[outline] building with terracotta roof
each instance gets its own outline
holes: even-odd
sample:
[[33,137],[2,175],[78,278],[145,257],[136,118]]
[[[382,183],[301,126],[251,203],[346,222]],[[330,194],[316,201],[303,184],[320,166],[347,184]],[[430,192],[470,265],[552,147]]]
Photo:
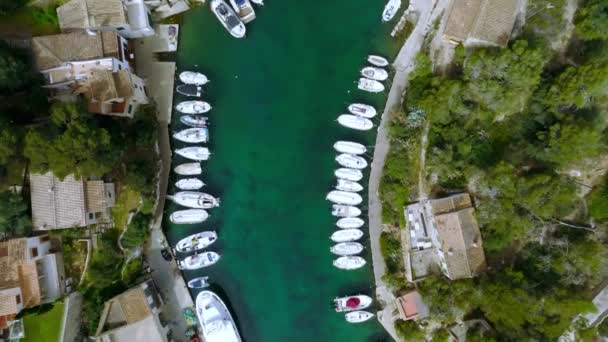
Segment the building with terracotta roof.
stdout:
[[32,210],[32,220],[34,231],[80,227],[98,223],[111,218],[110,208],[114,206],[115,200],[115,189],[113,183],[105,183],[100,180],[90,180],[76,179],[72,174],[61,180],[49,172],[45,174],[30,173],[30,186]]
[[405,320],[418,320],[423,319],[428,316],[429,312],[428,308],[420,295],[417,291],[411,291],[402,296],[401,296],[396,299],[396,303],[399,313],[400,319]]
[[161,342],[168,341],[167,335],[168,331],[168,327],[161,322],[159,316],[163,303],[152,281],[147,281],[111,299],[104,304],[103,310],[95,336],[96,342],[114,342],[157,341]]
[[37,306],[41,304],[52,302],[61,297],[65,291],[65,276],[62,255],[52,250],[49,235],[43,235],[35,237],[14,239],[0,243],[0,329],[5,329],[21,310]]

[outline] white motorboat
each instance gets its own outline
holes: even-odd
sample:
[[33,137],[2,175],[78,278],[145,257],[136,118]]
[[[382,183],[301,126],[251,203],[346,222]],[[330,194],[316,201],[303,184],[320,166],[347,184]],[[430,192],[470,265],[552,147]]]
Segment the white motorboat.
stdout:
[[332,206],[332,214],[333,216],[346,218],[347,217],[357,217],[361,215],[361,211],[358,207],[352,206],[335,204],[333,205]]
[[345,270],[353,270],[358,269],[364,266],[365,266],[366,262],[365,259],[359,256],[341,256],[333,261],[333,265],[337,268]]
[[332,202],[337,204],[356,205],[360,204],[362,202],[362,198],[359,194],[351,192],[341,191],[335,190],[327,193],[326,199]]
[[359,79],[358,84],[358,89],[369,92],[376,93],[383,92],[385,89],[384,85],[378,81],[363,77]]
[[176,150],[175,153],[185,158],[190,159],[196,161],[204,161],[209,159],[210,155],[209,149],[205,147],[193,146],[195,147],[188,147]]
[[204,101],[184,101],[177,104],[176,109],[180,112],[186,114],[202,114],[208,112],[212,109],[212,106],[208,103]]
[[338,168],[340,169],[336,169],[334,173],[336,177],[340,178],[338,179],[343,179],[351,181],[358,181],[362,179],[363,178],[363,174],[360,170],[348,168]]
[[385,70],[381,68],[367,66],[369,67],[364,67],[361,71],[361,75],[367,78],[378,81],[385,81],[388,77],[388,72]]
[[198,190],[202,188],[205,185],[204,182],[199,179],[195,178],[184,178],[186,179],[181,179],[176,182],[175,186],[181,190]]
[[360,310],[358,311],[354,311],[346,313],[345,316],[346,321],[350,323],[361,323],[367,321],[375,316],[373,315],[375,314],[366,311],[362,311]]
[[218,19],[229,33],[236,38],[243,38],[246,33],[246,28],[244,24],[236,14],[233,10],[225,1],[221,0],[211,0],[211,9]]
[[217,241],[217,233],[214,231],[206,231],[194,234],[180,240],[176,245],[176,250],[181,253],[194,252],[206,248],[212,244]]
[[365,146],[359,143],[347,141],[337,141],[333,146],[336,151],[340,153],[346,153],[356,155],[362,154],[366,153],[367,149]]
[[373,128],[373,124],[371,120],[359,116],[347,114],[343,114],[338,117],[339,124],[345,127],[357,130],[365,131]]
[[202,330],[203,340],[207,342],[242,342],[236,325],[227,307],[217,294],[208,290],[204,290],[196,296],[196,310],[198,319]]
[[341,242],[357,241],[358,240],[363,236],[363,232],[361,230],[357,229],[342,229],[335,232],[330,236],[331,240],[338,243]]
[[341,154],[336,157],[336,161],[341,165],[348,168],[357,169],[362,169],[366,168],[368,164],[367,163],[365,159],[359,156],[357,156],[349,154]]
[[189,128],[178,132],[173,135],[174,138],[180,141],[187,143],[204,143],[208,142],[209,136],[207,128]]
[[372,298],[368,296],[364,295],[353,295],[355,296],[350,296],[339,298],[334,299],[335,308],[336,312],[344,312],[355,311],[364,309],[368,307],[372,304]]
[[218,207],[220,203],[218,199],[211,195],[206,193],[189,191],[183,191],[177,193],[172,196],[167,195],[167,198],[173,200],[175,203],[185,207],[196,209],[208,209]]
[[187,284],[189,288],[196,289],[200,289],[208,287],[210,285],[208,281],[209,277],[207,276],[202,276],[204,277],[199,277],[191,279]]
[[199,127],[197,128],[205,127],[207,126],[207,122],[208,118],[203,116],[185,115],[184,115],[180,117],[180,122],[184,124],[185,125],[192,127]]
[[372,118],[376,116],[377,115],[377,111],[376,110],[373,106],[365,104],[359,103],[353,103],[348,106],[348,108],[349,112],[355,115],[360,116],[367,118]]
[[335,245],[330,248],[330,251],[334,254],[344,256],[349,255],[353,255],[361,253],[363,250],[363,245],[357,242],[343,242]]
[[354,192],[359,192],[363,190],[363,186],[360,184],[356,182],[342,179],[338,179],[337,182],[336,189],[341,191]]
[[177,86],[176,89],[177,92],[183,95],[193,97],[200,97],[202,94],[202,87],[200,86],[195,85],[191,84],[183,84]]
[[202,173],[202,169],[200,165],[200,163],[184,163],[179,165],[174,168],[174,172],[177,174],[185,176],[190,176],[199,175]]
[[251,0],[252,3],[259,6],[263,6],[264,4],[263,0]]
[[209,82],[208,78],[203,74],[198,72],[188,71],[184,71],[179,74],[179,77],[180,81],[186,84],[201,85],[203,85]]
[[336,226],[341,229],[347,229],[358,228],[362,227],[365,223],[366,222],[362,219],[357,217],[347,217],[339,219],[336,223]]
[[398,11],[401,5],[401,0],[389,0],[384,9],[382,16],[382,21],[384,22],[388,22],[392,20]]
[[377,55],[369,55],[367,61],[371,64],[378,67],[385,67],[389,65],[389,63],[387,59],[381,56]]
[[187,257],[183,260],[178,260],[177,263],[179,270],[194,270],[210,266],[216,264],[220,259],[220,255],[215,252],[210,251],[208,252],[204,252],[199,254],[195,254]]
[[252,21],[256,18],[255,12],[249,0],[229,0],[234,10],[239,16],[242,21],[246,24]]
[[194,224],[201,223],[207,220],[209,216],[208,212],[203,209],[190,209],[186,210],[182,210],[173,212],[170,217],[170,222],[177,224]]

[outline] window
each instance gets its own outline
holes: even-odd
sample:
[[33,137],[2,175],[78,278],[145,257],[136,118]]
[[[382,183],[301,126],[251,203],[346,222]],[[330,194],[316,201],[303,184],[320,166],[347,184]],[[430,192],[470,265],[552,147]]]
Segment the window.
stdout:
[[132,105],[129,105],[128,108],[128,113],[131,114],[133,109]]
[[118,66],[119,70],[122,70],[122,66],[120,63]]
[[34,258],[38,256],[38,251],[37,247],[32,247],[34,248],[30,248],[30,254],[32,258]]
[[0,257],[4,257],[8,256],[8,247],[3,247],[5,248],[0,248]]
[[44,235],[40,237],[40,242],[45,242],[50,241],[50,236],[48,235]]
[[16,302],[17,304],[21,304],[21,297],[20,295],[16,295]]
[[94,213],[89,213],[88,216],[89,216],[89,220],[93,220],[95,217],[94,218]]

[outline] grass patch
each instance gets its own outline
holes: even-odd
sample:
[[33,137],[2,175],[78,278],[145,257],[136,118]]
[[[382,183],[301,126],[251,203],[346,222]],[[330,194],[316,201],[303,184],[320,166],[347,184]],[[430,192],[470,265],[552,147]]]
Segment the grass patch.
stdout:
[[114,222],[115,226],[120,230],[126,229],[129,216],[129,213],[136,210],[139,206],[141,201],[141,194],[138,192],[125,187],[120,193],[118,197],[115,205],[112,209],[112,215]]
[[42,305],[39,310],[38,310],[27,313],[23,316],[25,334],[25,338],[20,341],[23,342],[57,341],[59,340],[64,306],[63,302],[56,302],[55,304],[51,304],[52,308],[46,311]]
[[30,32],[32,36],[38,36],[56,34],[60,32],[54,6],[47,9],[35,8],[36,7],[29,8],[27,7],[12,15],[3,17],[0,21],[0,34],[21,36],[25,33]]

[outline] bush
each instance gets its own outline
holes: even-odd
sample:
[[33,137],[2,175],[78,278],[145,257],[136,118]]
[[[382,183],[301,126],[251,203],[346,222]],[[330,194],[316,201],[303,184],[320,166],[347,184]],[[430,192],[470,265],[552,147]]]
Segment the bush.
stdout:
[[141,213],[137,213],[133,218],[131,222],[128,226],[126,231],[122,237],[121,243],[123,247],[129,249],[138,247],[142,247],[142,246],[148,238],[150,234],[149,230],[149,226],[152,216]]
[[425,340],[425,331],[420,329],[416,323],[412,321],[397,320],[395,323],[395,329],[399,337],[404,341],[408,341],[417,342]]
[[125,284],[129,285],[135,284],[136,280],[142,275],[142,270],[143,262],[141,258],[134,258],[129,261],[124,267],[122,271],[122,280]]
[[400,240],[394,237],[393,234],[386,232],[382,232],[380,236],[380,249],[387,266],[387,271],[390,273],[397,273],[402,272],[403,268],[403,260],[402,249]]

